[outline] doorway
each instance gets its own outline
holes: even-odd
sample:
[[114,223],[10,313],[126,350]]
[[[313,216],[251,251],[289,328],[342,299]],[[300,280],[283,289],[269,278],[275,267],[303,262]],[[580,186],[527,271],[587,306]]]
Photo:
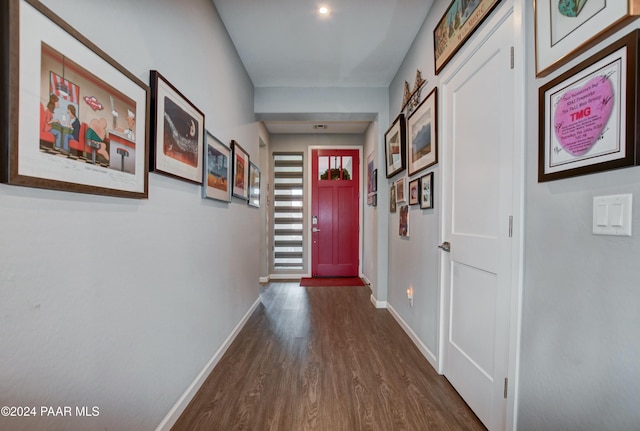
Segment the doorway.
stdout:
[[312,212],[311,216],[312,262],[312,269],[311,273],[313,277],[355,277],[359,275],[359,207],[360,173],[359,150],[343,149],[313,149],[312,154]]
[[513,237],[513,219],[520,194],[515,158],[517,142],[514,126],[517,116],[515,73],[510,60],[515,36],[512,12],[507,14],[489,33],[473,54],[461,60],[458,68],[442,80],[444,149],[443,178],[443,195],[446,199],[443,205],[442,290],[441,366],[443,373],[489,430],[506,430],[510,342],[511,302],[516,287],[513,282],[518,266],[515,262],[517,238]]

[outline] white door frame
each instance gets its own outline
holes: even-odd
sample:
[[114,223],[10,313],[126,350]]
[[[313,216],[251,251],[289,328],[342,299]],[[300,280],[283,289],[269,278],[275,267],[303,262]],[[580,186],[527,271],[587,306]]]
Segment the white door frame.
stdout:
[[[511,268],[512,266],[508,359],[508,373],[506,431],[515,430],[517,419],[517,399],[520,341],[523,259],[523,238],[524,190],[525,184],[524,177],[525,121],[526,79],[524,9],[526,0],[508,0],[498,7],[491,18],[483,24],[483,28],[476,34],[448,65],[440,76],[440,85],[449,82],[466,62],[506,19],[513,13],[514,55],[513,65],[514,71],[514,106],[522,108],[514,114],[513,183],[513,220]],[[438,364],[438,372],[443,375],[446,361],[445,348],[449,327],[449,314],[447,296],[447,288],[443,274],[448,256],[444,256],[441,252],[439,281],[440,285]],[[440,230],[440,243],[447,238],[444,220],[447,197],[444,192],[445,188],[444,181],[440,181],[441,205],[443,209]],[[440,130],[442,134],[439,138],[440,142],[446,142],[443,118],[444,109],[439,109]],[[446,166],[443,150],[443,158],[440,165],[443,170]],[[444,179],[446,174],[441,171],[440,178]]]

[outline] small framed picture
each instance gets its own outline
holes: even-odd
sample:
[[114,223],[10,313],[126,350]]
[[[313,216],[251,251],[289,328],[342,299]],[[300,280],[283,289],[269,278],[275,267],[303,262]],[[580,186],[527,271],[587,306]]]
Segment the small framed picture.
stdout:
[[419,202],[419,179],[415,179],[410,181],[409,184],[409,204],[412,205],[417,205]]
[[401,237],[408,238],[409,236],[409,205],[401,205],[399,211],[400,215],[399,216],[399,234]]
[[405,194],[405,177],[402,177],[395,182],[396,190],[396,201],[397,203],[401,203],[406,201]]
[[390,202],[389,200],[390,208],[390,213],[396,213],[396,208],[397,204],[396,199],[396,186],[395,182],[390,184]]
[[157,71],[151,70],[152,119],[153,123],[152,130],[154,138],[152,144],[151,170],[188,181],[202,184],[203,170],[202,166],[204,146],[204,114],[192,103],[173,85]]
[[249,200],[249,164],[250,162],[248,154],[234,139],[231,144],[233,155],[233,174],[232,192],[233,196],[245,200]]
[[420,178],[419,192],[420,208],[423,209],[433,209],[433,179],[434,175],[432,171],[431,173],[427,174]]
[[231,193],[229,179],[231,176],[231,149],[217,139],[208,130],[206,133],[206,149],[204,152],[205,159],[203,164],[204,168],[204,178],[202,191],[204,198],[209,198],[227,202],[231,202]]
[[386,171],[386,177],[390,178],[403,171],[406,167],[406,127],[404,114],[399,114],[393,122],[391,126],[385,133],[385,149]]
[[259,168],[252,162],[250,162],[249,167],[249,185],[250,183],[249,194],[248,205],[254,207],[260,207],[260,189],[261,185],[260,183],[261,177],[261,173]]

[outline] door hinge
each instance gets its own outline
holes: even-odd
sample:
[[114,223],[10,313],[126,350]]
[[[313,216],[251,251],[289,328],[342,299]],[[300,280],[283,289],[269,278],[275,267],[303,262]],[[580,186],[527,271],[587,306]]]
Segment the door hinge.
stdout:
[[507,399],[508,389],[508,378],[505,378],[504,381],[504,398]]
[[513,216],[509,216],[509,237],[511,238],[513,235]]
[[514,69],[514,46],[510,47],[510,69]]

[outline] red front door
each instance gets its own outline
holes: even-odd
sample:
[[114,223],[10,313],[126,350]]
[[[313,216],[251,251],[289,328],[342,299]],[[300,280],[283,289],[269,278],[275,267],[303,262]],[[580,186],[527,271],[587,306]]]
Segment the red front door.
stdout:
[[359,150],[326,150],[312,150],[312,239],[312,277],[337,277],[358,276],[359,266]]

